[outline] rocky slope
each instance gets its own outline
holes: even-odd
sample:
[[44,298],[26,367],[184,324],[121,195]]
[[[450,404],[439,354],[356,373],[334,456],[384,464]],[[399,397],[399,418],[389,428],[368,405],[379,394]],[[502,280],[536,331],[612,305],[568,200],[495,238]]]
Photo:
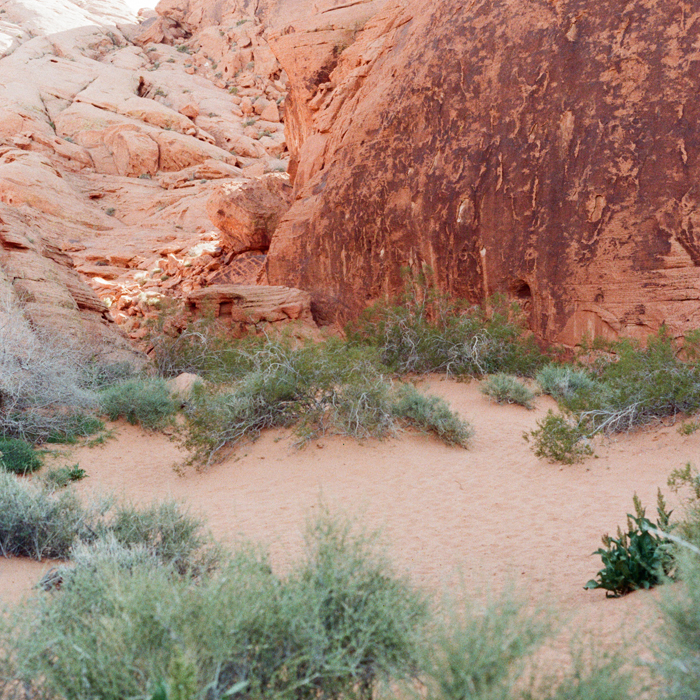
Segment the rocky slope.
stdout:
[[[69,1],[4,0],[0,5],[0,216],[0,274],[9,309],[19,305],[37,330],[115,339],[114,320],[135,339],[145,334],[142,323],[164,297],[183,298],[209,284],[256,283],[272,231],[268,230],[290,203],[286,173],[288,156],[281,117],[286,89],[283,73],[263,38],[261,22],[242,8],[229,12],[216,27],[183,26],[165,17],[177,3],[165,2],[160,15],[146,12],[141,24],[120,0]],[[258,207],[276,210],[276,217],[260,225]],[[229,246],[221,238],[235,228],[238,245]],[[227,224],[232,206],[241,221]],[[207,209],[224,230],[224,235],[210,222]]]
[[369,22],[355,28],[355,42],[336,44],[334,61],[313,75],[306,56],[326,51],[325,37],[286,32],[271,41],[292,86],[287,126],[293,162],[298,162],[294,205],[275,233],[268,260],[269,281],[299,286],[312,292],[319,315],[329,320],[345,319],[373,300],[401,288],[401,268],[432,269],[440,289],[476,302],[498,291],[521,301],[538,336],[572,344],[585,335],[644,336],[665,323],[676,336],[700,324],[699,154],[697,45],[700,38],[700,14],[694,5],[673,0],[612,0],[603,13],[592,0],[521,1],[389,0]]

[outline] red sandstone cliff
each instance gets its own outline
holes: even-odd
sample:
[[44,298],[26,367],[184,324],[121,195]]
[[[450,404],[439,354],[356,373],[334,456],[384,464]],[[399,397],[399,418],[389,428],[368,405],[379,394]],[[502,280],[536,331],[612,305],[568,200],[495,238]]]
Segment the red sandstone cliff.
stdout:
[[291,27],[270,40],[292,86],[287,126],[292,157],[299,165],[295,186],[296,201],[273,237],[267,268],[270,282],[311,290],[319,317],[342,321],[376,299],[401,287],[400,268],[433,268],[440,289],[476,301],[500,290],[524,301],[534,331],[543,338],[573,343],[584,335],[643,336],[665,322],[676,335],[700,324],[700,143],[699,70],[700,13],[694,4],[672,0],[567,0],[473,0],[388,0],[383,10],[363,26],[354,27],[355,42],[338,44],[324,71],[309,71],[309,55],[328,54],[324,35],[319,31],[319,50],[314,52],[312,34]]

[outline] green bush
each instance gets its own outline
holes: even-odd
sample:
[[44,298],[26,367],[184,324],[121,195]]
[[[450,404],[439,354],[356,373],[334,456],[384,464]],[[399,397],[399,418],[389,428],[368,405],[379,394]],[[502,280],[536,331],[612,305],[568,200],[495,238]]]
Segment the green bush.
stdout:
[[617,597],[638,589],[648,589],[659,584],[673,573],[675,566],[673,545],[667,538],[649,530],[653,528],[666,533],[669,529],[670,514],[659,489],[657,500],[658,522],[652,523],[645,515],[645,511],[636,493],[634,497],[635,515],[628,514],[627,533],[618,528],[617,539],[604,534],[602,539],[604,547],[593,553],[602,557],[603,567],[597,574],[597,579],[591,580],[585,585],[586,589],[604,588],[608,597]]
[[97,416],[81,411],[72,411],[66,413],[61,424],[51,429],[44,440],[48,443],[71,444],[77,443],[79,439],[89,437],[104,430],[104,423]]
[[[208,464],[221,455],[221,451],[234,446],[247,439],[255,439],[263,429],[295,425],[302,441],[327,433],[348,435],[357,438],[382,437],[395,431],[397,415],[394,403],[408,411],[406,401],[399,396],[378,369],[375,355],[370,349],[350,347],[336,341],[293,348],[288,343],[268,341],[265,345],[254,349],[246,357],[251,369],[230,387],[198,387],[185,407],[185,421],[180,431],[181,442],[192,454],[191,462]],[[422,429],[428,428],[450,444],[462,438],[458,419],[448,417],[437,400],[432,405],[432,421],[440,419],[444,425],[418,425]],[[416,417],[406,414],[401,418],[414,425]],[[429,412],[424,412],[423,421],[427,420]]]
[[505,374],[500,373],[490,377],[481,384],[480,391],[500,404],[517,404],[529,409],[533,408],[532,402],[535,398],[535,393],[521,382],[515,377]]
[[5,471],[23,475],[37,470],[42,466],[42,461],[40,457],[35,451],[31,444],[23,440],[9,438],[11,439],[0,439],[0,467]]
[[166,382],[161,379],[133,379],[110,387],[102,391],[100,395],[102,409],[111,421],[123,417],[132,425],[140,425],[146,429],[155,430],[164,427],[177,410],[178,406],[176,401],[172,397]]
[[664,700],[690,700],[700,697],[700,555],[686,551],[682,551],[678,553],[679,582],[671,586],[665,587],[661,600],[662,619],[656,653],[656,668],[663,681],[657,685],[663,688],[660,695]]
[[531,336],[526,333],[517,305],[508,305],[498,298],[490,300],[491,313],[487,314],[480,308],[467,309],[460,303],[436,291],[428,281],[420,280],[412,285],[408,283],[404,296],[389,303],[379,303],[367,310],[360,319],[347,328],[348,340],[354,344],[377,347],[382,361],[391,371],[399,374],[437,372],[460,376],[504,372],[531,377],[546,360]]
[[66,558],[74,544],[82,539],[89,540],[93,537],[96,515],[94,510],[85,508],[74,493],[68,492],[55,493],[39,485],[21,480],[11,474],[0,473],[0,554],[5,557],[16,556],[25,556],[40,560],[44,558]]
[[473,434],[471,426],[450,409],[449,405],[442,398],[421,394],[411,385],[406,385],[399,390],[397,398],[393,406],[393,414],[408,425],[435,435],[445,443],[465,447]]
[[548,394],[558,401],[570,400],[577,394],[584,392],[589,394],[601,389],[594,378],[584,369],[578,369],[568,365],[561,365],[550,363],[542,368],[536,375],[536,379],[543,393]]
[[98,525],[97,532],[102,538],[106,537],[113,538],[116,543],[128,549],[140,547],[151,553],[160,563],[170,566],[182,574],[190,572],[199,572],[213,568],[216,564],[219,554],[212,546],[202,521],[186,512],[181,504],[173,501],[167,501],[140,508],[131,504],[119,504],[110,511],[105,520]]
[[133,555],[127,564],[93,556],[87,566],[77,566],[66,576],[61,589],[31,602],[14,620],[14,628],[0,646],[12,645],[16,674],[28,694],[49,698],[121,700],[128,697],[182,697],[207,699],[272,697],[305,700],[347,697],[372,698],[381,679],[405,677],[415,671],[418,645],[426,608],[422,598],[394,573],[383,558],[375,554],[370,541],[347,526],[324,518],[311,530],[307,558],[296,565],[284,579],[273,573],[265,557],[248,548],[239,550],[220,574],[195,580],[174,575],[170,568]]
[[539,457],[545,458],[551,461],[572,464],[580,461],[593,454],[593,449],[587,441],[588,435],[578,421],[571,420],[560,414],[556,414],[550,409],[544,419],[537,422],[537,428],[522,435],[527,442],[532,441],[535,454]]

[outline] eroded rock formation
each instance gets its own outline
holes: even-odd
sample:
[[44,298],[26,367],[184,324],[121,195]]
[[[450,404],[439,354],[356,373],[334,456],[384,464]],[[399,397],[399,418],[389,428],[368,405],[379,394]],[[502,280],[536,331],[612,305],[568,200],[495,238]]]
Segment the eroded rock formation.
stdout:
[[292,285],[311,291],[318,316],[327,320],[344,320],[374,300],[401,288],[400,268],[432,269],[441,290],[475,301],[499,291],[522,301],[534,331],[544,339],[574,343],[584,335],[643,336],[665,323],[675,335],[700,325],[700,156],[698,44],[700,37],[700,12],[694,4],[672,0],[611,0],[604,8],[590,0],[499,0],[388,0],[380,11],[355,31],[355,42],[336,45],[323,70],[312,69],[308,56],[330,56],[323,32],[315,36],[292,28],[270,41],[292,85],[287,123],[293,161],[299,162],[295,185],[296,201],[273,237],[267,268],[270,283]]

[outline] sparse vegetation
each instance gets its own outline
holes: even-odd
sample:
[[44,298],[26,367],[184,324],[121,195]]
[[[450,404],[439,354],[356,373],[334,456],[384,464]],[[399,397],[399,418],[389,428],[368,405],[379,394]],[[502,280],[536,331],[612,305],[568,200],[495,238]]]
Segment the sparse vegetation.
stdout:
[[517,306],[510,306],[500,299],[491,300],[489,313],[478,307],[467,308],[434,290],[424,279],[409,285],[399,303],[375,305],[347,329],[350,343],[376,348],[384,365],[397,374],[438,372],[456,376],[481,376],[485,374],[502,372],[523,376],[532,376],[546,359],[523,327]]
[[535,393],[515,377],[503,373],[499,373],[490,377],[483,382],[481,386],[481,391],[499,404],[507,403],[521,405],[528,409],[533,409],[532,403],[535,398]]
[[[418,413],[411,409],[406,395],[399,396],[378,369],[373,352],[360,348],[350,348],[337,342],[293,348],[288,342],[267,341],[264,345],[258,345],[229,358],[229,372],[242,372],[239,379],[229,387],[199,387],[185,408],[185,422],[181,435],[182,444],[192,452],[194,461],[207,464],[219,456],[223,449],[257,437],[264,428],[295,425],[301,439],[305,440],[327,433],[339,433],[359,438],[382,437],[393,432],[396,418],[401,417],[412,426],[418,419]],[[428,428],[448,443],[465,443],[468,428],[442,404],[426,399],[420,429]]]
[[79,464],[71,465],[49,470],[43,477],[43,481],[49,488],[58,489],[67,487],[70,483],[84,479],[87,475],[86,471],[79,466]]

